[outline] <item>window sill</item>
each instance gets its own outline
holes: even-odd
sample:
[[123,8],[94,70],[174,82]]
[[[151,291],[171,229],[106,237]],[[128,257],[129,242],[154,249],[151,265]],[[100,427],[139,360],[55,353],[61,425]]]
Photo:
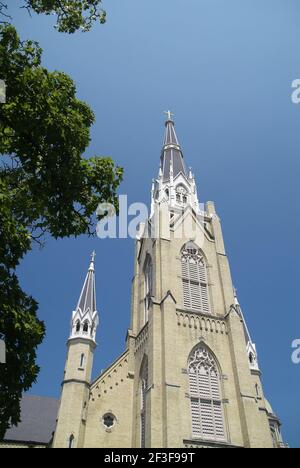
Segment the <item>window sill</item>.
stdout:
[[200,438],[192,438],[187,440],[183,440],[184,447],[188,448],[191,447],[195,447],[199,446],[200,447],[202,446],[218,448],[242,448],[244,447],[234,445],[226,441],[216,440],[211,440]]

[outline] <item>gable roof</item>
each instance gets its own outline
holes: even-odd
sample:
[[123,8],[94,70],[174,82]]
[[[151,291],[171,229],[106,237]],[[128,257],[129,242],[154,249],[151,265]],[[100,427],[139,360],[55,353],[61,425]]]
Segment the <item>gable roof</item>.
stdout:
[[21,401],[21,421],[17,427],[13,427],[6,432],[4,441],[33,443],[38,444],[48,444],[50,441],[55,428],[59,405],[59,400],[52,398],[24,395]]

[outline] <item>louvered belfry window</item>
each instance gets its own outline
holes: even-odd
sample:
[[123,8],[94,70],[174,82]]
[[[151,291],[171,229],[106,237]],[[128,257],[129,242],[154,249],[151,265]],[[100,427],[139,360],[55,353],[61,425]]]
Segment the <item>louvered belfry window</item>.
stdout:
[[190,387],[191,410],[192,422],[192,431],[193,437],[219,441],[225,441],[225,431],[221,390],[219,371],[213,357],[210,354],[204,347],[199,346],[190,357],[188,371]]
[[207,268],[205,260],[203,256],[195,244],[191,242],[188,242],[182,251],[181,263],[182,267],[183,297],[185,307],[191,309],[201,312],[206,313],[210,312],[208,285]]

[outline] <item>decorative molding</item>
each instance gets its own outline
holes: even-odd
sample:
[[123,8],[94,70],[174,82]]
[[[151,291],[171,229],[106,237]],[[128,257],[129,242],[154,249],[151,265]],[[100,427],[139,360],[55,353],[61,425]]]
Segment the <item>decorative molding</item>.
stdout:
[[178,326],[184,326],[182,327],[192,328],[203,331],[224,335],[228,334],[227,324],[224,320],[216,318],[217,317],[211,318],[208,316],[201,314],[196,314],[188,312],[176,312]]
[[230,448],[234,449],[243,448],[245,447],[234,445],[230,444],[232,443],[217,441],[211,441],[203,439],[191,439],[187,440],[183,440],[184,448]]
[[209,219],[210,220],[205,219],[206,222],[204,223],[204,229],[206,233],[206,235],[207,233],[210,239],[211,240],[215,241],[215,236],[211,233],[207,227],[207,224],[206,223],[209,222],[210,224],[211,220]]
[[165,385],[168,387],[177,388],[181,388],[181,386],[176,384],[171,384],[167,382],[165,382]]
[[262,376],[262,372],[258,369],[250,369],[250,371],[252,375],[261,377]]
[[71,344],[83,343],[81,344],[89,344],[93,350],[96,349],[97,345],[93,339],[89,337],[85,337],[87,338],[80,336],[76,337],[72,337],[68,339],[67,344],[68,348]]
[[122,368],[128,364],[129,351],[127,350],[112,363],[112,365],[102,372],[101,375],[94,380],[91,385],[92,389],[98,388],[100,384],[104,384],[106,379],[111,377],[111,375],[116,374],[120,368]]
[[266,408],[262,407],[259,407],[258,410],[262,412],[264,412],[268,415],[269,414]]
[[147,343],[149,332],[149,323],[147,322],[143,328],[141,330],[137,336],[135,340],[135,349],[134,353],[136,354],[139,350],[144,348],[146,341]]
[[90,388],[90,384],[89,382],[85,380],[75,379],[66,379],[68,380],[64,380],[61,385],[64,386],[66,384],[73,383],[82,384],[89,388]]
[[170,290],[168,290],[166,294],[163,297],[161,301],[155,300],[157,299],[151,298],[151,300],[152,304],[160,306],[163,304],[168,297],[171,297],[175,304],[177,304],[177,302],[174,296]]
[[203,367],[206,371],[210,373],[213,372],[217,375],[219,374],[218,371],[215,361],[211,354],[208,352],[206,348],[202,348],[201,346],[198,346],[189,360],[189,372],[190,374],[191,370],[197,373],[199,368]]
[[253,400],[256,402],[256,397],[255,397],[251,395],[246,395],[241,393],[241,397],[244,399]]
[[[224,315],[225,314],[220,314],[206,313],[185,307],[177,307],[175,311],[180,312],[195,315],[208,318],[215,320],[221,320],[223,321],[227,319],[228,315],[228,313]],[[182,278],[182,276],[179,277]]]

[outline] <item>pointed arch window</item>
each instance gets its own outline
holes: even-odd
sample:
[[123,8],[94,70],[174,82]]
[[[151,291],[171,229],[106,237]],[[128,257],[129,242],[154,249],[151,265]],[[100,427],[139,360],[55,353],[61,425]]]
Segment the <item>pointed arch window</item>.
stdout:
[[144,296],[144,321],[145,325],[148,322],[150,305],[151,305],[151,297],[153,294],[153,271],[152,260],[150,256],[151,255],[147,255],[144,266],[144,289],[145,287]]
[[80,331],[80,320],[77,320],[76,325],[76,333],[79,333]]
[[146,395],[148,388],[148,360],[146,357],[142,365],[140,377],[140,392],[141,410],[140,424],[141,444],[141,448],[145,448],[146,446]]
[[197,246],[193,243],[189,242],[184,247],[182,251],[181,258],[183,293],[184,307],[205,313],[210,313],[207,268],[205,260]]
[[221,393],[220,375],[218,367],[212,355],[203,346],[199,346],[194,350],[189,359],[188,372],[189,378],[192,425],[192,433],[194,438],[201,438],[209,440],[226,441],[223,408]]

